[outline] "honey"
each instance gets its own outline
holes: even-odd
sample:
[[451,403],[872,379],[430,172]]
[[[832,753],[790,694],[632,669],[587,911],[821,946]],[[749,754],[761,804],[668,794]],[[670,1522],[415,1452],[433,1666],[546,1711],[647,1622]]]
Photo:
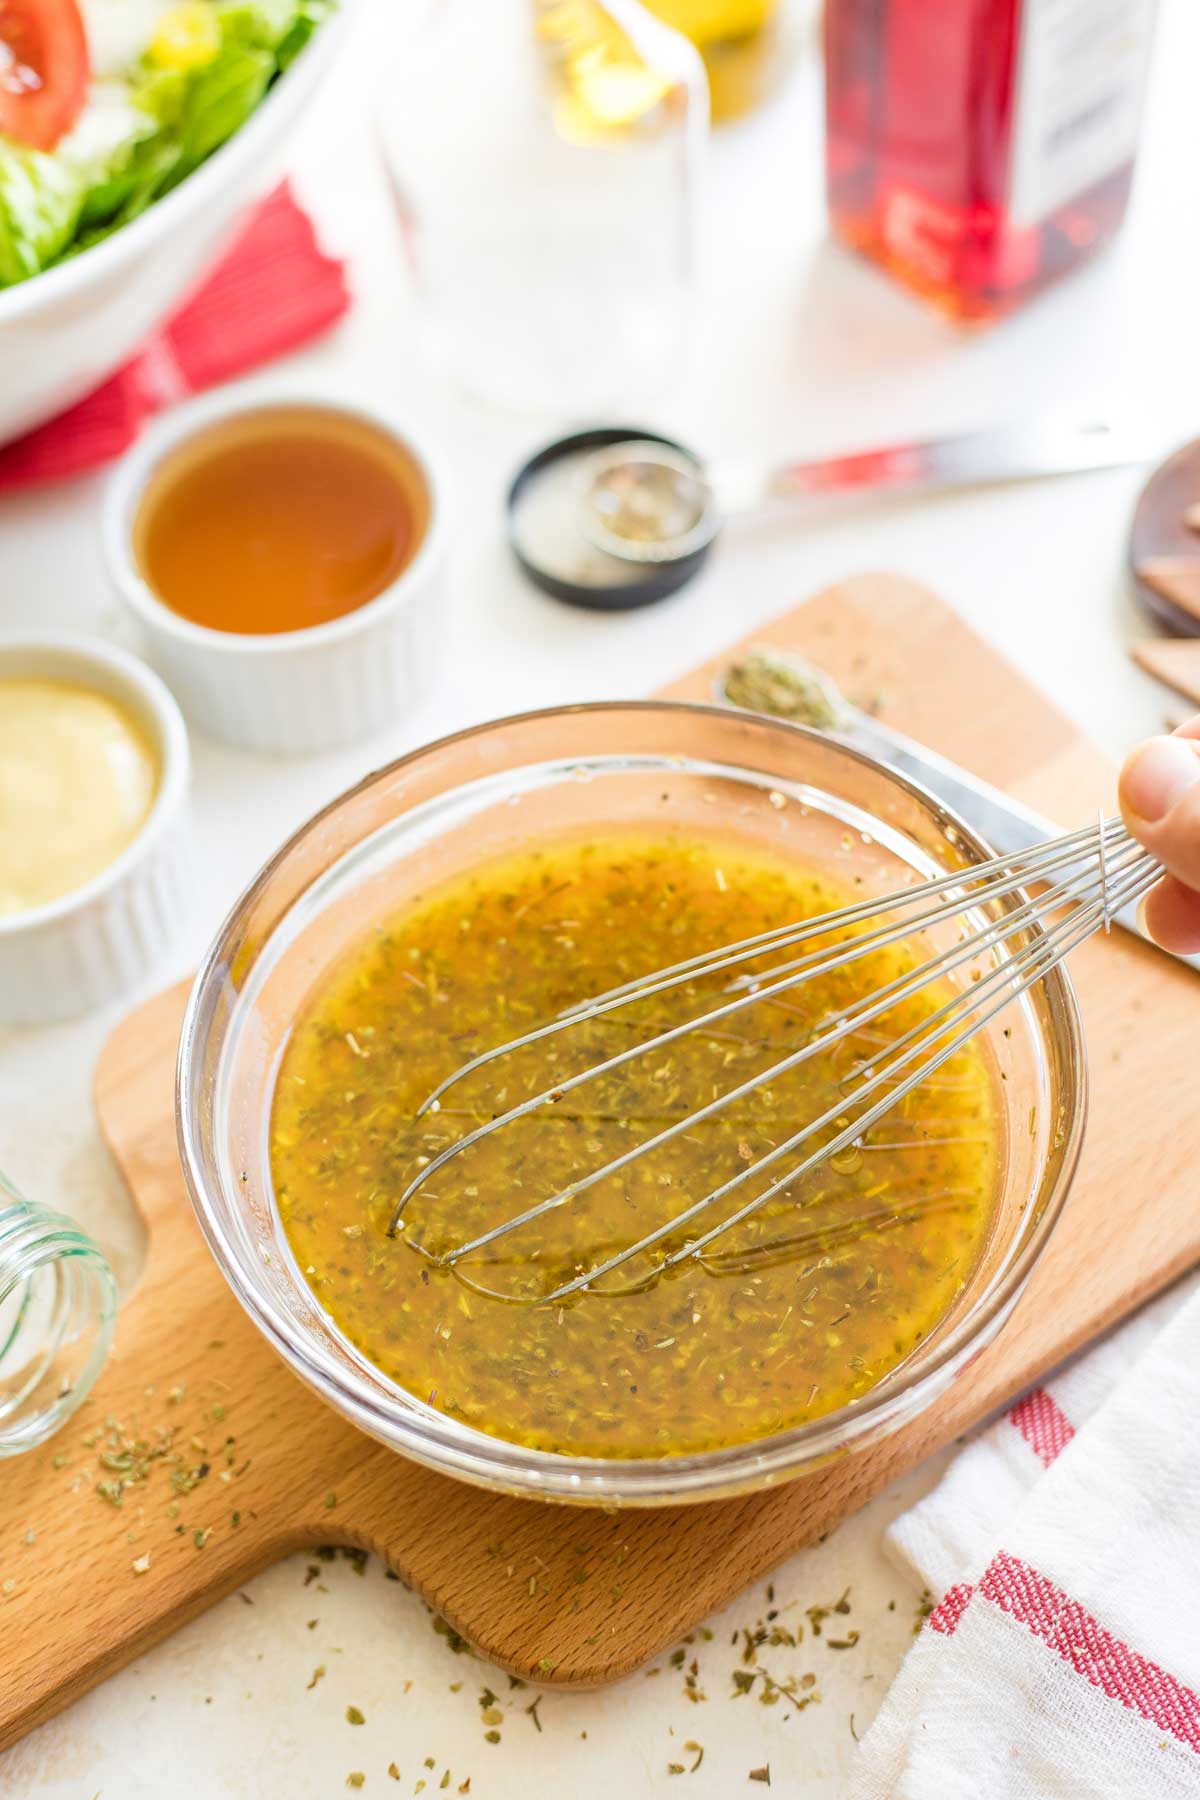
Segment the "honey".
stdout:
[[729,977],[701,977],[503,1057],[448,1090],[438,1110],[416,1116],[432,1088],[471,1057],[551,1019],[576,1001],[715,946],[847,903],[835,880],[732,839],[631,834],[598,841],[562,842],[482,867],[415,901],[352,949],[299,1016],[280,1062],[269,1129],[275,1202],[298,1267],[333,1322],[362,1355],[422,1403],[515,1444],[578,1455],[640,1458],[718,1450],[802,1425],[859,1398],[905,1361],[952,1307],[979,1261],[993,1218],[1004,1143],[988,1055],[968,1044],[854,1142],[788,1183],[761,1210],[667,1273],[655,1258],[685,1241],[682,1233],[559,1304],[545,1303],[557,1286],[637,1239],[734,1175],[751,1172],[715,1219],[800,1161],[798,1153],[767,1173],[752,1166],[805,1123],[843,1104],[865,1058],[932,1013],[947,995],[928,988],[539,1218],[448,1267],[436,1260],[778,1062],[810,1039],[824,1017],[915,965],[912,947],[895,943],[649,1053],[496,1131],[440,1168],[409,1202],[398,1237],[386,1228],[404,1186],[437,1152],[524,1098],[719,1002]]
[[413,560],[429,527],[430,503],[426,481],[415,459],[398,439],[354,414],[332,408],[279,406],[249,412],[199,431],[163,459],[143,494],[134,525],[132,547],[143,576],[160,600],[182,618],[216,631],[253,635],[291,632],[330,623],[379,596]]

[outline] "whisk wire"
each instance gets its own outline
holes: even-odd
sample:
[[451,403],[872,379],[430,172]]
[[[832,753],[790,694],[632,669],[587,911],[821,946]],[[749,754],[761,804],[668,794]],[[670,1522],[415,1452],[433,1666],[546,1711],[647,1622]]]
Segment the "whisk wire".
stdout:
[[[465,1134],[428,1161],[401,1193],[389,1221],[389,1231],[395,1234],[410,1198],[448,1163],[492,1133],[647,1054],[712,1025],[797,984],[801,974],[811,980],[963,912],[961,895],[964,878],[977,881],[981,873],[1000,868],[1004,875],[984,882],[970,898],[973,908],[1010,896],[1019,884],[1008,863],[997,860],[890,895],[886,901],[866,901],[726,947],[698,973],[710,974],[760,953],[763,940],[795,942],[803,937],[822,936],[937,891],[949,891],[950,898],[912,917],[880,925],[842,944],[775,966],[753,978],[751,992],[640,1041],[544,1089]],[[682,982],[701,959],[695,958],[638,983],[627,983],[585,1006],[468,1060],[437,1087],[418,1111],[418,1117],[432,1109],[452,1086],[494,1060]],[[1040,879],[1078,862],[1077,846],[1097,833],[1092,827],[1030,855],[1024,867],[1034,867]],[[596,1184],[586,1177],[513,1221],[513,1229]],[[816,1044],[752,1082],[756,1087],[796,1066],[822,1046]],[[1005,916],[1005,931],[1033,920],[1038,903],[1032,902]],[[660,1136],[606,1167],[611,1174],[664,1140]],[[1049,892],[1052,904],[1069,897],[1066,880]],[[692,1121],[712,1116],[727,1102],[719,1099]],[[942,972],[946,954],[924,973]],[[893,993],[903,976],[882,993]],[[740,1089],[728,1096],[729,1102],[743,1095]]]
[[[588,1066],[479,1125],[429,1159],[398,1197],[388,1232],[399,1231],[407,1201],[446,1164],[498,1130],[655,1050],[898,942],[963,918],[972,927],[961,939],[820,1021],[815,1034],[800,1048],[529,1207],[434,1259],[449,1267],[578,1196],[878,1019],[899,1004],[985,956],[995,962],[855,1069],[855,1090],[664,1223],[554,1289],[544,1303],[559,1302],[682,1232],[744,1186],[832,1127],[834,1135],[751,1197],[670,1252],[656,1266],[660,1272],[700,1253],[822,1162],[850,1146],[1071,952],[1152,886],[1162,871],[1114,819],[1050,840],[1019,858],[998,858],[704,952],[649,975],[622,984],[463,1064],[434,1089],[417,1116],[437,1109],[445,1092],[474,1072],[521,1049],[688,982],[710,977],[777,950],[849,930],[853,935],[773,966],[736,976],[724,990],[734,997]],[[1034,898],[1023,892],[1032,883],[1046,884]]]
[[[1027,854],[1020,877],[1013,876],[1011,861],[998,858],[916,884],[883,899],[871,898],[806,921],[776,928],[692,957],[649,976],[635,978],[565,1010],[559,1017],[470,1058],[439,1083],[417,1109],[418,1118],[437,1109],[445,1092],[492,1062],[584,1022],[602,1016],[633,999],[648,999],[691,978],[718,972],[768,951],[855,925],[865,918],[939,894],[960,893],[964,884],[998,876],[971,897],[979,905],[1072,864],[1096,836],[1097,827],[1087,827]],[[904,923],[897,935],[909,935],[948,909],[936,907]],[[867,932],[854,940],[860,952],[880,944],[884,926],[877,935]],[[1122,831],[1117,821],[1105,822],[1103,831]],[[961,902],[947,910],[962,911]]]
[[[959,894],[965,884],[1001,879],[971,896],[975,903],[1025,885],[1080,859],[1096,835],[1097,827],[1087,827],[1028,852],[1019,878],[1013,876],[1011,859],[999,858],[955,870],[900,890],[883,898],[873,897],[813,918],[776,928],[696,956],[657,972],[651,979],[658,983],[669,976],[710,973],[763,953],[766,949],[810,938],[939,894]],[[638,977],[566,1009],[555,1023],[561,1027],[616,997],[645,991],[645,977]],[[940,909],[934,908],[909,923],[911,929]],[[1121,832],[1119,821],[1106,821],[1105,832]],[[460,1079],[472,1066],[466,1064],[450,1080]],[[499,1047],[497,1053],[505,1053],[512,1045]],[[960,903],[950,910],[963,910]]]
[[[687,1258],[701,1254],[710,1243],[745,1221],[769,1201],[813,1169],[856,1142],[865,1132],[969,1042],[972,1037],[1096,929],[1096,918],[1083,922],[1048,954],[1040,944],[1014,992],[1002,993],[987,1010],[978,1011],[981,987],[974,989],[971,1020],[940,1049],[835,1136],[711,1228],[662,1260],[659,1271],[669,1269]],[[761,1170],[772,1165],[848,1111],[845,1105],[830,1108],[820,1117],[675,1216],[617,1254],[561,1285],[546,1297],[548,1303],[559,1302],[674,1235]],[[911,1062],[925,1045],[919,1042],[865,1083],[853,1104],[885,1084],[898,1069]],[[506,1233],[502,1225],[475,1242],[478,1248]],[[468,1251],[466,1246],[444,1259],[451,1264]],[[1140,891],[1131,883],[1122,904]],[[1012,970],[1004,968],[1005,985],[1011,980]]]
[[[933,976],[949,974],[995,946],[1001,936],[1010,935],[1020,924],[1029,922],[1039,903],[1031,900],[965,942],[948,949],[913,972],[902,975],[822,1021],[823,1030],[800,1049],[720,1095],[689,1115],[496,1227],[445,1255],[448,1265],[480,1249],[507,1232],[529,1224],[757,1090],[781,1078],[834,1043],[851,1035],[849,1027],[867,1024],[926,987]],[[963,1003],[961,994],[890,1044],[889,1054],[906,1046],[918,1032],[923,1034]],[[780,988],[798,984],[794,973],[783,982],[758,990],[736,1003],[737,1011],[761,1002]],[[519,1108],[479,1129],[475,1142],[518,1115]],[[574,1079],[577,1086],[614,1065],[612,1061],[595,1065]],[[662,1035],[623,1053],[623,1061],[665,1040]],[[472,1141],[467,1136],[443,1153],[442,1164]],[[846,1110],[841,1106],[811,1127],[812,1131]],[[754,1164],[756,1170],[776,1160],[774,1151]],[[1068,883],[1044,897],[1051,901],[1060,897]],[[746,1170],[733,1179],[737,1187],[754,1170]],[[836,966],[845,959],[832,955],[824,968]],[[878,1057],[865,1063],[858,1074],[866,1074]],[[687,1221],[687,1213],[678,1216],[671,1229]],[[1001,971],[1012,973],[1012,960]],[[807,974],[825,972],[820,965]],[[711,1197],[722,1198],[728,1187]],[[433,1175],[437,1163],[424,1172]],[[537,1097],[525,1107],[537,1105]]]

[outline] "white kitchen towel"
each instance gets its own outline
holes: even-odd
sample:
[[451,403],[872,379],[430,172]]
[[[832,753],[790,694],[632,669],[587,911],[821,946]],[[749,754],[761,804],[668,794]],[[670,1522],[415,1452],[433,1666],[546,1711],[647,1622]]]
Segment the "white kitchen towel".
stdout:
[[860,1747],[848,1800],[1200,1800],[1200,1281],[1192,1277],[1042,1387],[1028,1394],[961,1452],[937,1488],[890,1529],[889,1548],[939,1600]]

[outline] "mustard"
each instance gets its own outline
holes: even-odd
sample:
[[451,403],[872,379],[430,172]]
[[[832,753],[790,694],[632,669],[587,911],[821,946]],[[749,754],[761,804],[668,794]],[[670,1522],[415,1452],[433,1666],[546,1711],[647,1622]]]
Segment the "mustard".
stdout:
[[0,678],[0,918],[40,907],[84,886],[117,859],[140,831],[153,806],[160,775],[157,753],[137,720],[119,703],[85,686],[45,678]]

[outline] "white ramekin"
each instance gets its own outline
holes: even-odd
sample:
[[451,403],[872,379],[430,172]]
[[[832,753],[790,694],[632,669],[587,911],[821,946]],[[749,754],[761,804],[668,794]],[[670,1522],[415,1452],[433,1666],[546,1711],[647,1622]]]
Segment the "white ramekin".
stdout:
[[[367,736],[398,717],[424,694],[432,679],[443,611],[447,534],[445,486],[428,453],[379,411],[319,394],[233,398],[219,396],[180,407],[146,434],[119,464],[105,499],[103,530],[106,563],[117,590],[139,624],[148,658],[170,684],[190,719],[207,734],[243,748],[262,752],[309,753],[333,748]],[[349,614],[317,627],[261,636],[222,632],[188,621],[164,606],[142,577],[132,551],[132,528],[142,493],[161,458],[198,430],[246,413],[289,408],[334,410],[367,423],[394,439],[416,463],[427,484],[430,506],[426,535],[414,559],[380,595]]]
[[174,699],[155,675],[133,656],[102,641],[69,635],[25,632],[0,635],[0,676],[38,677],[80,683],[121,703],[136,717],[157,751],[160,767],[159,789],[145,824],[120,856],[83,886],[43,906],[0,918],[0,1025],[27,1025],[71,1017],[106,1003],[153,972],[186,912],[191,884],[187,812],[190,760],[186,728]]

